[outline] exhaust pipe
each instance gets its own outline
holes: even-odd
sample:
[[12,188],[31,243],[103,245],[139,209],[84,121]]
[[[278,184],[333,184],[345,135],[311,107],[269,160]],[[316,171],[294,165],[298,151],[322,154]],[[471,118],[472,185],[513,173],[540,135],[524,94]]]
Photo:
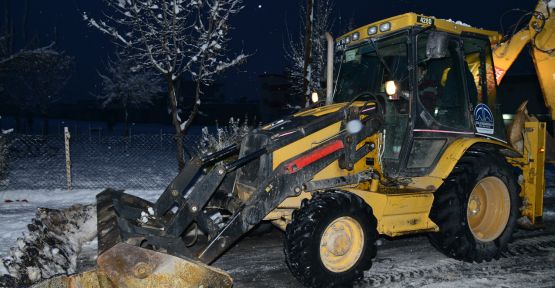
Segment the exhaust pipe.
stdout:
[[329,32],[326,32],[325,35],[327,42],[327,66],[326,89],[326,105],[328,105],[332,103],[333,99],[333,69],[334,47],[334,40],[332,36]]

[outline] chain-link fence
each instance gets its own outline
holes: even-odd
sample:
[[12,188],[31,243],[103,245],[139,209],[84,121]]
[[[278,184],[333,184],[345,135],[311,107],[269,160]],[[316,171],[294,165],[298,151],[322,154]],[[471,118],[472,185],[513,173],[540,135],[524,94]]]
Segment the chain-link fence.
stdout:
[[[71,184],[74,189],[92,189],[109,187],[125,189],[162,189],[170,182],[177,173],[177,165],[174,135],[160,134],[158,135],[135,135],[127,137],[115,136],[91,136],[79,135],[70,137],[69,141],[71,176]],[[5,172],[0,171],[0,190],[17,189],[67,189],[66,153],[64,135],[51,135],[45,136],[10,134],[1,137],[4,144],[6,167]],[[200,136],[185,136],[184,145],[188,154],[195,154]]]

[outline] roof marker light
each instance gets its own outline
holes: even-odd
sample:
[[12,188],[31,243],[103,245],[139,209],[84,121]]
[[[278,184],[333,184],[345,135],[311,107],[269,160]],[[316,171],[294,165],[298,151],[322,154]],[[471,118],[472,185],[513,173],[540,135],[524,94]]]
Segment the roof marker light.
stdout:
[[352,40],[355,41],[359,40],[360,36],[359,32],[355,32],[352,36]]
[[391,24],[390,22],[386,22],[381,24],[380,24],[379,28],[380,32],[385,32],[390,30],[391,28]]
[[375,26],[371,26],[373,27],[369,27],[368,30],[368,35],[373,35],[377,33],[377,27]]

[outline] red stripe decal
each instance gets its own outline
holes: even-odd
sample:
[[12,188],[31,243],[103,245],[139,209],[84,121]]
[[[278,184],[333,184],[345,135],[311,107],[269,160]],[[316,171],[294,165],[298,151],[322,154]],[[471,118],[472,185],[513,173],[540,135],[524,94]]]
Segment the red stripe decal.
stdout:
[[285,170],[292,174],[313,163],[316,161],[337,151],[344,148],[343,142],[340,140],[335,140],[307,154],[296,159],[285,165]]

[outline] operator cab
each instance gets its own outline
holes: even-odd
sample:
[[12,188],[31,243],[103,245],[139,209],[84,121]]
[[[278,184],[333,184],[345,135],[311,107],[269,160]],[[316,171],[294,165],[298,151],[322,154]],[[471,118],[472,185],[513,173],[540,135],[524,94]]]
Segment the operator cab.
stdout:
[[376,102],[383,114],[385,124],[382,133],[384,146],[382,156],[383,171],[388,177],[423,176],[430,172],[445,148],[459,137],[485,137],[506,143],[505,131],[496,100],[496,83],[490,41],[493,32],[459,25],[446,21],[409,13],[362,27],[338,40],[339,59],[337,85],[333,102],[340,103],[354,100]]

